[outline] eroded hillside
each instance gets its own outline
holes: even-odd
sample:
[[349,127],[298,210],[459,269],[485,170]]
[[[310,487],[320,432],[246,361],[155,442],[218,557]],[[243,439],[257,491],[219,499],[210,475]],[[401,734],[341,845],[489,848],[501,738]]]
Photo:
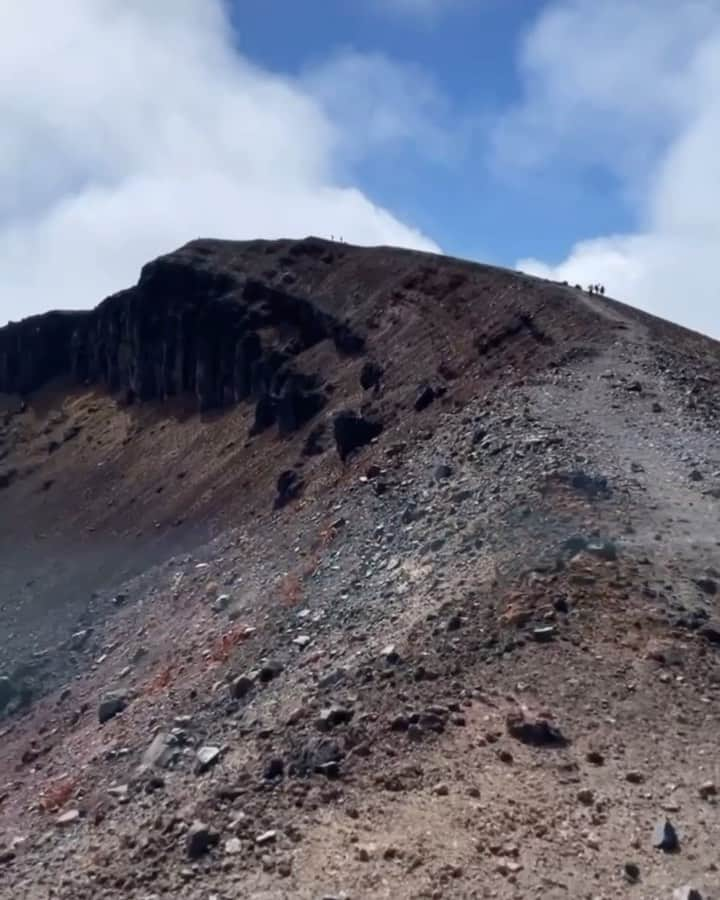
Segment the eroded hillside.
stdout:
[[717,448],[719,346],[706,339],[573,288],[471,263],[386,248],[363,249],[312,239],[294,242],[196,242],[145,267],[137,286],[107,299],[95,311],[34,318],[0,330],[0,506],[1,702],[0,851],[8,896],[49,897],[668,897],[688,883],[705,898],[717,895],[717,743],[720,454]]

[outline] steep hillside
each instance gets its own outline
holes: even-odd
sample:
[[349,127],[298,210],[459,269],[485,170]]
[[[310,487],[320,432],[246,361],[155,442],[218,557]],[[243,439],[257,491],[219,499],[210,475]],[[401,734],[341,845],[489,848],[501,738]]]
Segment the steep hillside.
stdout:
[[[0,742],[0,863],[7,897],[668,897],[688,883],[703,897],[717,896],[718,662],[720,346],[603,297],[505,270],[391,248],[360,248],[309,238],[303,241],[195,242],[144,267],[138,283],[87,312],[51,313],[0,328]],[[667,818],[680,837],[675,849],[670,827],[655,841],[652,829]]]

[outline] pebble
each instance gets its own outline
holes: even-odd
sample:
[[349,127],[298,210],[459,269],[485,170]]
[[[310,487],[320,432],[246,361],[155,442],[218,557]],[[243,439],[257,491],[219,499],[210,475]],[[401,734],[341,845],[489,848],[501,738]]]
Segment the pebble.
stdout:
[[230,682],[230,694],[233,699],[243,699],[252,690],[254,682],[248,675],[241,675]]
[[317,728],[322,731],[328,731],[339,725],[349,723],[353,717],[353,710],[342,706],[332,706],[322,710],[316,721]]
[[712,797],[716,797],[718,792],[716,784],[712,781],[708,781],[701,785],[699,789],[699,793],[700,797],[704,800],[708,800]]
[[356,849],[356,855],[358,859],[363,862],[368,862],[373,858],[378,848],[373,844],[366,844],[364,845],[358,845]]
[[209,828],[205,823],[196,820],[191,826],[186,835],[185,846],[187,856],[191,859],[195,859],[205,854],[218,840],[218,835]]
[[290,859],[286,859],[280,861],[277,866],[277,871],[280,876],[285,877],[289,877],[292,873],[292,862]]
[[534,640],[539,643],[549,643],[554,639],[556,632],[555,626],[543,626],[533,629],[532,633]]
[[398,653],[394,644],[388,644],[381,652],[381,656],[385,661],[387,663],[391,665],[398,663],[400,658]]
[[224,852],[228,855],[239,855],[242,851],[243,846],[241,840],[236,837],[226,840],[224,847]]
[[76,809],[72,809],[61,814],[56,818],[56,824],[61,827],[64,827],[72,825],[78,822],[81,818],[80,811]]
[[624,876],[628,882],[634,884],[638,882],[640,878],[640,870],[638,865],[633,862],[626,862],[624,865]]
[[194,768],[195,774],[202,774],[210,769],[219,759],[221,752],[220,747],[206,745],[198,749],[196,756],[196,760]]
[[273,757],[267,763],[264,770],[264,778],[267,780],[274,780],[283,776],[285,767],[284,760],[280,757]]
[[283,665],[278,661],[270,661],[262,666],[259,671],[259,680],[263,683],[268,683],[280,675],[283,671]]
[[120,693],[110,693],[101,699],[98,710],[98,721],[102,724],[108,721],[123,711],[127,705],[127,699],[125,695]]
[[653,847],[660,849],[667,853],[676,852],[679,848],[679,839],[676,830],[670,821],[666,819],[657,823],[655,827],[653,839]]
[[217,596],[213,604],[213,609],[217,611],[217,612],[221,612],[225,610],[231,605],[232,599],[230,595],[226,593],[222,593]]
[[277,838],[277,831],[273,830],[269,830],[258,835],[255,839],[255,843],[259,846],[265,846],[276,843]]
[[700,891],[688,885],[676,889],[673,893],[673,900],[704,900],[700,892]]

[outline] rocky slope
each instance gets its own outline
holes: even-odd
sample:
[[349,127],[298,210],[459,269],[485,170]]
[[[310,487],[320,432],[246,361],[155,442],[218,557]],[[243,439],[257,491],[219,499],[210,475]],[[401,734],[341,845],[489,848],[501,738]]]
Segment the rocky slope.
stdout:
[[362,249],[311,238],[293,242],[196,242],[145,267],[137,286],[107,299],[91,313],[51,313],[0,329],[0,602],[4,636],[0,650],[0,896],[165,898],[718,897],[718,713],[720,625],[716,605],[720,565],[719,345],[707,339],[573,288],[465,262],[386,248]]

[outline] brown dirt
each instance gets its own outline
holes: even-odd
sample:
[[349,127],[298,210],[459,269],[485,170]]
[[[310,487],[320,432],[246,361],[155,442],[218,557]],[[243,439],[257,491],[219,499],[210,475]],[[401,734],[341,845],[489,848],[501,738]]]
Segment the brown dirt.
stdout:
[[[37,695],[29,707],[0,721],[0,896],[39,898],[476,898],[672,898],[674,890],[691,883],[705,899],[720,896],[717,843],[720,815],[709,782],[720,788],[716,601],[719,578],[718,344],[615,303],[506,271],[384,248],[365,250],[341,245],[333,266],[295,257],[295,286],[368,335],[365,355],[343,359],[326,343],[307,351],[300,363],[333,383],[332,401],[318,419],[330,423],[336,410],[370,405],[386,426],[379,439],[341,465],[329,438],[323,454],[303,458],[301,450],[317,419],[286,440],[267,432],[249,439],[250,406],[199,416],[187,400],[127,407],[98,388],[56,382],[26,400],[4,398],[0,468],[17,473],[0,494],[0,603],[4,634],[0,672],[20,670]],[[255,269],[288,255],[289,245],[201,243],[217,254],[218,265]],[[176,758],[155,784],[139,762],[156,733],[174,729]],[[525,744],[511,726],[517,713],[552,723],[566,740],[559,746]],[[299,500],[273,511],[276,477],[299,464],[306,486]],[[186,833],[197,818],[218,834],[218,844],[194,860],[186,854]],[[126,692],[128,707],[104,724],[98,722],[98,702],[111,688]],[[653,848],[653,827],[667,816],[680,836],[678,853]],[[368,358],[386,369],[379,392],[363,392],[358,373]],[[219,761],[203,775],[194,772],[195,752],[205,743],[222,749]],[[412,406],[426,381],[446,390],[421,413]],[[324,731],[318,716],[335,704],[352,716]],[[234,700],[227,684],[243,672],[253,679],[247,695]],[[337,767],[306,770],[321,741]],[[283,776],[265,778],[270,759],[282,759]],[[78,820],[58,825],[58,815],[75,810]]]

